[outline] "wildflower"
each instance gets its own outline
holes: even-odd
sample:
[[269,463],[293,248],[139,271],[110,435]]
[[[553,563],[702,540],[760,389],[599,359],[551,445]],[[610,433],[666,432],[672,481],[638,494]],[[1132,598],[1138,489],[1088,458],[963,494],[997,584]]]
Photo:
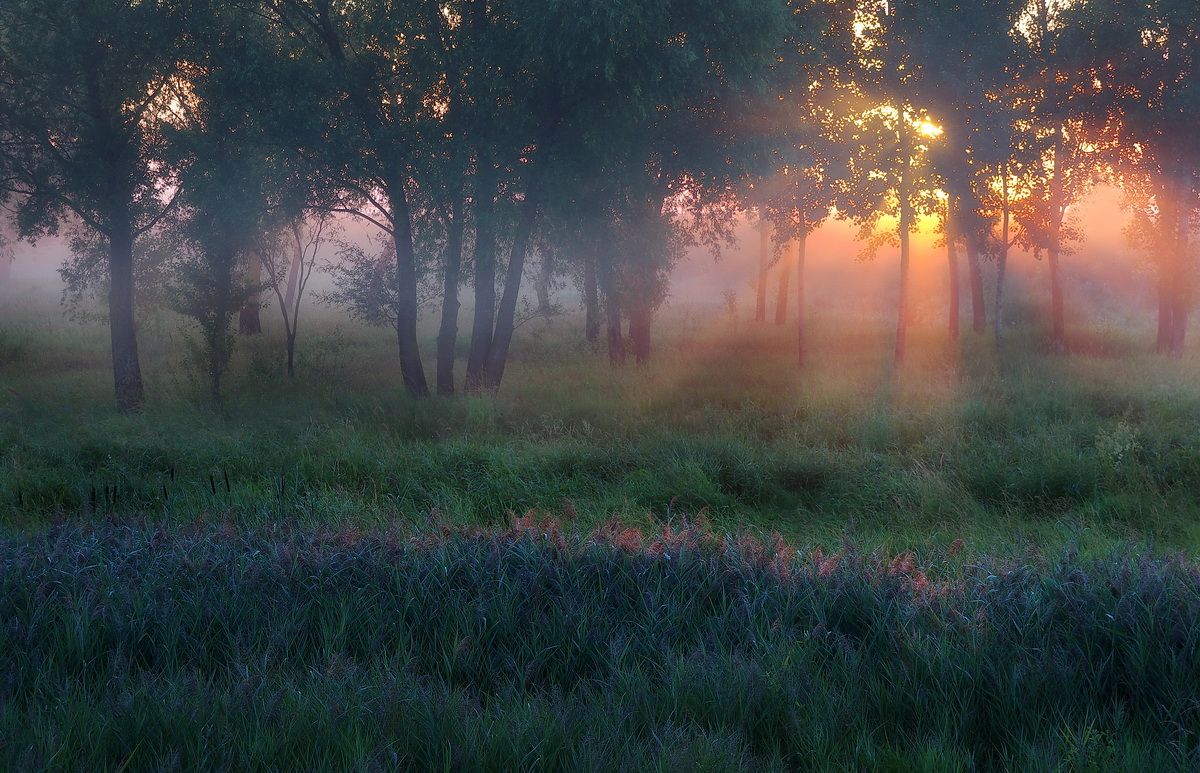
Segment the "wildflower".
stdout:
[[737,540],[737,547],[742,557],[747,563],[754,564],[761,564],[763,557],[762,544],[752,536],[747,534],[741,534]]
[[915,556],[910,552],[904,552],[894,557],[889,567],[888,572],[889,576],[895,577],[910,574],[915,567]]
[[622,551],[629,553],[637,552],[641,550],[643,540],[640,530],[635,527],[627,527],[616,534],[612,540],[612,544]]
[[961,538],[956,538],[951,544],[948,549],[948,554],[951,558],[956,556],[965,548],[965,541]]

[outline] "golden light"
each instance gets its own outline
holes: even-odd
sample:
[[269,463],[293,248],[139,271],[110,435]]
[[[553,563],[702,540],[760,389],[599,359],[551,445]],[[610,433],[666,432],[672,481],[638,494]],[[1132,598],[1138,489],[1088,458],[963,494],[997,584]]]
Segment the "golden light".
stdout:
[[924,136],[931,138],[936,138],[941,136],[945,132],[942,128],[927,120],[918,120],[914,125],[917,131]]

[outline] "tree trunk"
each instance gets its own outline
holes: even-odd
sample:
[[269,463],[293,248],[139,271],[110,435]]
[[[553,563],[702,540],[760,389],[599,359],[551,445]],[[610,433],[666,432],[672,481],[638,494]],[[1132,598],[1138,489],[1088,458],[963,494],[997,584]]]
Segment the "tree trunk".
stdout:
[[1157,301],[1157,329],[1155,349],[1157,354],[1168,354],[1172,332],[1172,318],[1174,309],[1171,297],[1169,275],[1169,269],[1165,262],[1165,255],[1160,261],[1156,291]]
[[622,331],[622,309],[616,281],[615,271],[611,252],[607,251],[597,256],[598,271],[600,287],[603,297],[606,320],[606,332],[610,364],[619,367],[625,365],[626,354]]
[[1190,175],[1180,175],[1176,200],[1176,209],[1172,224],[1172,252],[1173,277],[1171,297],[1173,310],[1171,316],[1171,334],[1169,344],[1169,353],[1172,358],[1179,359],[1183,357],[1191,302],[1191,280],[1188,256],[1190,221],[1190,210],[1188,201],[1191,191]]
[[538,313],[545,317],[549,317],[551,308],[550,293],[553,270],[553,261],[550,252],[544,249],[540,256],[538,280],[536,287],[536,291],[538,306]]
[[788,304],[790,297],[791,264],[787,261],[783,259],[781,267],[779,281],[779,288],[776,306],[775,324],[778,326],[786,325],[788,314]]
[[298,227],[294,232],[295,247],[292,260],[287,279],[287,286],[284,301],[284,305],[290,315],[294,306],[295,298],[298,288],[299,279],[304,267],[305,247]]
[[286,339],[287,361],[287,373],[290,378],[295,376],[294,360],[296,336],[295,331],[287,335]]
[[767,291],[771,246],[771,236],[769,223],[764,217],[759,224],[760,235],[759,266],[757,286],[755,322],[765,323],[767,316]]
[[[1170,355],[1174,333],[1174,316],[1176,309],[1173,292],[1175,251],[1177,239],[1175,224],[1178,220],[1174,213],[1160,208],[1156,293],[1158,306],[1157,332],[1155,349],[1157,354]],[[1160,202],[1170,201],[1173,208],[1180,201],[1173,191],[1169,178],[1165,178],[1159,190],[1155,191],[1156,197]]]
[[957,243],[958,233],[955,213],[956,201],[952,198],[947,201],[945,232],[948,267],[949,304],[948,319],[948,332],[950,340],[954,342],[958,340],[960,331],[960,291]]
[[1054,354],[1063,355],[1066,350],[1064,313],[1060,269],[1061,233],[1064,212],[1062,170],[1062,157],[1063,129],[1061,125],[1055,135],[1053,150],[1054,175],[1051,182],[1051,224],[1050,243],[1048,249],[1048,260],[1051,288],[1052,348]]
[[986,327],[986,311],[982,273],[979,252],[979,239],[971,238],[966,243],[971,294],[972,312],[972,330],[976,333],[982,333]]
[[650,361],[651,349],[650,333],[652,314],[648,306],[640,301],[633,304],[629,313],[629,336],[634,352],[636,362],[639,366],[646,364]]
[[[238,332],[242,335],[262,335],[261,310],[262,303],[260,290],[257,286],[254,292],[250,295],[240,309],[239,316]],[[249,252],[249,263],[247,273],[247,277],[251,285],[260,285],[262,279],[263,263],[261,255],[258,250],[254,249]]]
[[1170,351],[1170,356],[1174,359],[1181,359],[1184,353],[1186,335],[1190,311],[1186,293],[1182,287],[1178,287],[1174,293],[1174,311],[1172,317],[1173,324]]
[[8,283],[11,277],[11,258],[0,252],[0,286]]
[[454,370],[460,305],[459,294],[464,227],[461,197],[456,195],[451,205],[450,220],[447,229],[447,238],[443,269],[443,300],[437,346],[436,388],[439,395],[450,396],[455,392]]
[[901,110],[899,116],[899,147],[903,165],[897,192],[900,212],[898,227],[900,244],[900,274],[899,303],[897,315],[897,328],[894,355],[894,364],[898,367],[904,363],[907,350],[907,334],[909,310],[909,282],[911,250],[910,239],[914,216],[910,189],[910,140],[908,135],[907,114],[906,110]]
[[478,392],[484,387],[484,372],[493,334],[496,302],[496,242],[495,221],[496,173],[489,159],[481,158],[477,164],[478,169],[474,197],[475,218],[474,283],[474,314],[471,343],[469,351],[466,378],[466,389],[471,392]]
[[1002,212],[1001,241],[997,261],[997,278],[995,304],[993,321],[995,343],[997,348],[1001,346],[1003,325],[1003,305],[1007,263],[1010,241],[1011,209],[1007,162],[1002,171],[1003,178],[1002,182],[1003,196]]
[[515,327],[515,316],[523,278],[524,264],[540,204],[540,173],[535,167],[522,203],[508,263],[503,294],[498,305],[495,328],[485,365],[484,381],[487,390],[496,391],[501,383],[506,365],[508,353]]
[[118,218],[118,222],[113,225],[110,240],[110,280],[109,307],[111,346],[116,403],[119,410],[126,412],[139,410],[144,401],[144,391],[137,348],[134,300],[133,231],[126,218]]
[[798,357],[798,364],[802,369],[806,363],[806,310],[805,287],[805,272],[807,232],[802,232],[797,242],[796,276],[797,289],[796,294],[797,305]]
[[421,358],[417,334],[418,315],[416,261],[410,212],[402,181],[396,180],[389,187],[388,193],[393,212],[394,243],[396,255],[398,300],[397,311],[397,343],[403,381],[409,394],[415,397],[427,397],[429,392]]
[[584,262],[583,291],[585,311],[585,340],[593,344],[599,341],[600,325],[600,317],[596,263],[599,244],[585,248]]
[[1050,276],[1051,292],[1052,340],[1052,349],[1055,354],[1062,355],[1066,352],[1065,337],[1064,307],[1060,271],[1060,261],[1058,249],[1051,249],[1048,253],[1048,264]]

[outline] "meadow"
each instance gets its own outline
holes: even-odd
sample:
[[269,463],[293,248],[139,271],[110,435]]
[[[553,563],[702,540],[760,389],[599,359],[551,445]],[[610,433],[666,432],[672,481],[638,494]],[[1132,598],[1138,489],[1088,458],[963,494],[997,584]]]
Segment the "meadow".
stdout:
[[1002,352],[981,336],[949,348],[940,329],[917,330],[905,369],[892,369],[885,321],[813,319],[808,369],[794,368],[792,333],[678,306],[663,319],[653,363],[613,371],[570,316],[522,327],[504,387],[497,396],[413,401],[400,389],[391,335],[318,310],[302,335],[294,380],[284,375],[279,331],[241,341],[219,405],[206,395],[185,328],[172,316],[145,318],[140,340],[149,400],[139,415],[114,410],[104,326],[65,322],[52,303],[8,296],[0,339],[0,764],[17,769],[331,768],[552,769],[1191,769],[1200,762],[1200,517],[1200,369],[1193,355],[1176,363],[1147,353],[1145,331],[1079,330],[1069,357],[1049,355],[1035,326],[1011,328]]
[[208,399],[183,326],[169,317],[147,319],[141,343],[150,398],[143,413],[123,416],[113,408],[104,328],[63,322],[52,305],[13,302],[1,335],[0,518],[13,527],[36,527],[55,520],[113,515],[166,523],[187,522],[201,515],[251,525],[278,522],[331,526],[420,525],[432,518],[456,525],[501,525],[530,509],[556,514],[569,506],[587,527],[614,516],[642,526],[702,515],[721,529],[775,530],[802,544],[836,544],[847,531],[870,546],[899,550],[943,546],[959,538],[981,548],[1077,542],[1088,548],[1129,541],[1194,552],[1200,545],[1200,368],[1193,356],[1177,363],[1149,354],[1141,331],[1076,333],[1076,353],[1063,359],[1045,353],[1035,328],[1011,330],[1001,357],[987,338],[969,336],[952,352],[939,329],[918,332],[911,363],[898,373],[889,364],[890,331],[885,323],[813,321],[808,369],[795,369],[791,332],[743,323],[736,332],[721,318],[685,308],[665,319],[652,365],[615,370],[585,344],[578,320],[532,321],[520,332],[506,387],[495,397],[411,400],[398,384],[392,336],[323,310],[301,340],[297,378],[282,373],[282,342],[273,334],[241,340],[221,405]]

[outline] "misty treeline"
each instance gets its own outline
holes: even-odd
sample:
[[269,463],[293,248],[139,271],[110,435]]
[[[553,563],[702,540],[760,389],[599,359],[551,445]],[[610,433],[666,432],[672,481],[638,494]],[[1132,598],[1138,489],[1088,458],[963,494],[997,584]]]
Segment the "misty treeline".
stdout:
[[[767,319],[767,270],[782,260],[776,319],[786,321],[789,295],[797,302],[799,363],[804,361],[804,267],[806,238],[832,216],[858,225],[867,255],[884,244],[899,246],[901,264],[895,360],[905,359],[912,234],[921,218],[938,218],[949,272],[948,334],[958,337],[960,307],[969,305],[972,329],[1001,335],[1007,255],[1015,247],[1046,257],[1054,351],[1066,351],[1061,266],[1082,234],[1071,207],[1100,181],[1119,185],[1133,216],[1131,234],[1158,272],[1158,351],[1179,357],[1192,301],[1193,235],[1199,211],[1200,5],[1193,0],[723,0],[557,0],[5,0],[0,5],[0,194],[19,238],[32,240],[66,230],[75,253],[63,269],[69,292],[106,291],[117,402],[125,410],[143,403],[134,309],[156,300],[196,320],[216,395],[235,335],[260,331],[259,308],[272,296],[284,322],[291,373],[303,295],[323,244],[338,244],[339,223],[358,218],[380,235],[375,250],[343,244],[331,295],[361,317],[394,326],[403,385],[415,397],[431,392],[416,328],[423,307],[439,316],[433,388],[454,394],[457,339],[470,336],[463,386],[472,393],[498,389],[521,316],[549,310],[552,285],[570,280],[582,291],[588,340],[606,343],[613,363],[649,358],[654,313],[667,296],[671,265],[690,246],[721,250],[744,215],[758,222],[763,246],[756,316]],[[983,264],[996,265],[995,296],[984,298]],[[472,293],[473,318],[459,329],[464,292]],[[527,276],[539,303],[528,309]],[[970,296],[957,298],[963,270]]]

